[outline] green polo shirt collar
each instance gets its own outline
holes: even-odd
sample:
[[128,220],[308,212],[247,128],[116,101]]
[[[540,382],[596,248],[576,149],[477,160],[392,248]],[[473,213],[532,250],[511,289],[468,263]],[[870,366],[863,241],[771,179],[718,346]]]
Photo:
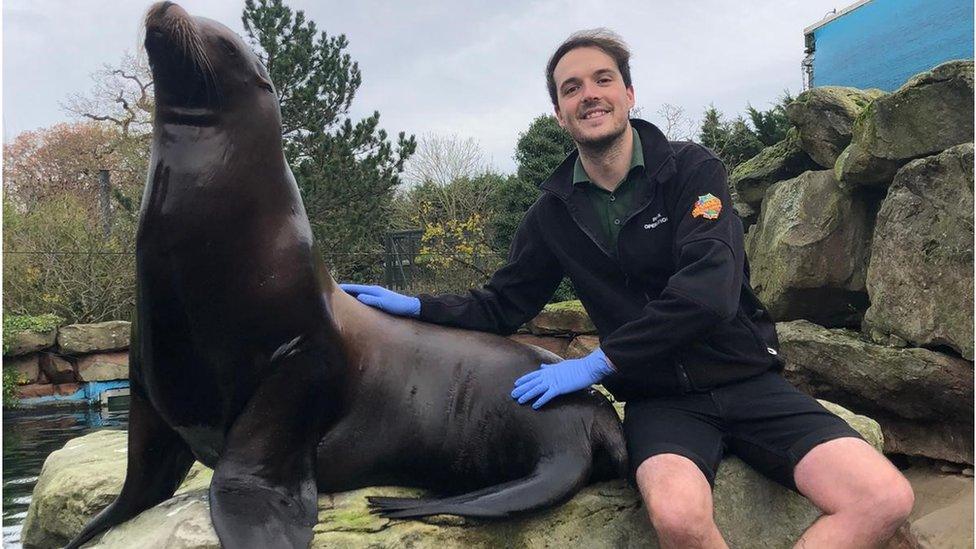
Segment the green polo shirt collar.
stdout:
[[[640,138],[636,129],[632,127],[633,143],[633,148],[631,162],[628,173],[621,182],[621,184],[627,180],[627,178],[634,169],[636,167],[644,168],[644,157]],[[592,183],[582,164],[578,155],[574,165],[573,174],[573,184],[584,183]]]

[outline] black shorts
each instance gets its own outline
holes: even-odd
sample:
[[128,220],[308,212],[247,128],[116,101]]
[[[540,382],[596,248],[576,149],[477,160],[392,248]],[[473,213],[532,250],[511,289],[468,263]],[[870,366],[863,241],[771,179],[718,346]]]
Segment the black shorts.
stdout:
[[863,438],[842,419],[828,411],[813,398],[797,390],[778,373],[768,372],[755,377],[708,391],[627,401],[625,411],[624,427],[630,462],[630,480],[634,483],[636,470],[643,461],[654,455],[671,453],[690,458],[701,470],[713,487],[715,474],[726,451],[733,453],[755,469],[790,489],[796,490],[792,473],[797,463],[814,447],[829,440],[846,437]]

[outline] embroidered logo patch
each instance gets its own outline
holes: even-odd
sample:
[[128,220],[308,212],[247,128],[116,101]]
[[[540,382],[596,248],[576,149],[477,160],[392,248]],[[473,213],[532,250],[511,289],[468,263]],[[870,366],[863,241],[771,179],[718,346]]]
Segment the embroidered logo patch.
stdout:
[[703,217],[706,219],[713,220],[718,218],[722,208],[721,200],[710,193],[699,197],[693,209],[692,214],[693,217]]

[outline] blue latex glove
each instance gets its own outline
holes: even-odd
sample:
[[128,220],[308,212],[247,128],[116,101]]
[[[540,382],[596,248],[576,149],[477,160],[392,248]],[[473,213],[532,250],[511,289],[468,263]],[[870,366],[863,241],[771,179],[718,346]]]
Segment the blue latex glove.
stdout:
[[400,316],[417,317],[420,313],[420,301],[417,297],[403,295],[375,285],[340,284],[341,288],[346,292],[356,297],[360,302],[379,309],[391,314]]
[[542,364],[540,368],[521,377],[515,381],[515,387],[511,396],[518,401],[520,405],[542,394],[532,405],[533,409],[538,409],[557,396],[586,388],[598,382],[615,371],[603,351],[598,348],[587,356],[551,364]]

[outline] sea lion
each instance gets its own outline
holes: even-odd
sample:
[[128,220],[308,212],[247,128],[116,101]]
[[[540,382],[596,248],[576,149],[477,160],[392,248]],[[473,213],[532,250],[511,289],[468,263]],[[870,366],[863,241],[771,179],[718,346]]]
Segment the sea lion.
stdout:
[[374,498],[375,511],[391,517],[414,517],[443,513],[495,519],[546,507],[568,499],[590,479],[621,475],[626,469],[622,428],[609,402],[593,392],[568,395],[539,412],[518,405],[508,396],[515,378],[559,357],[497,336],[441,327],[387,315],[362,304],[338,288],[316,250],[299,191],[282,152],[280,106],[266,69],[236,34],[215,21],[189,15],[179,5],[161,1],[147,11],[145,44],[154,78],[156,100],[151,161],[137,235],[137,313],[130,350],[131,399],[126,480],[117,499],[94,518],[68,546],[75,548],[97,534],[172,496],[195,458],[215,470],[210,489],[211,517],[222,544],[229,547],[306,547],[317,517],[316,491],[331,492],[382,483],[425,487],[449,496],[440,500]]

